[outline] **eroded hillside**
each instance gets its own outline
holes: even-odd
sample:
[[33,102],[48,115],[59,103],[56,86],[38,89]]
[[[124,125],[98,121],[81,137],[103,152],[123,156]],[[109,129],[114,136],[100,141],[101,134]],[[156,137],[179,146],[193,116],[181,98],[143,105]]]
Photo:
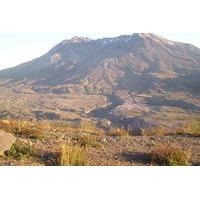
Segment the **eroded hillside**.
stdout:
[[27,63],[6,70],[0,71],[0,86],[1,90],[0,99],[0,115],[3,117],[12,117],[36,119],[71,120],[79,120],[82,118],[87,118],[98,121],[107,120],[107,125],[111,122],[115,125],[131,129],[144,127],[145,128],[160,125],[171,128],[178,126],[188,119],[199,119],[200,117],[200,50],[192,45],[171,41],[153,34],[138,33],[138,34],[120,36],[115,38],[107,38],[96,40],[76,37],[70,40],[63,41],[44,55]]

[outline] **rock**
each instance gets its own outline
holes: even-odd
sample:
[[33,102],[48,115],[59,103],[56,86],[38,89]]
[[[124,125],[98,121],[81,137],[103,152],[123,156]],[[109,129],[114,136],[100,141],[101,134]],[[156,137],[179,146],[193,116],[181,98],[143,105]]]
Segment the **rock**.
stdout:
[[10,149],[13,143],[15,142],[16,138],[10,133],[6,132],[2,130],[0,130],[0,155],[2,155],[5,151]]
[[140,128],[137,128],[133,129],[131,132],[130,130],[130,135],[136,136],[140,136],[144,135],[145,132],[144,129]]

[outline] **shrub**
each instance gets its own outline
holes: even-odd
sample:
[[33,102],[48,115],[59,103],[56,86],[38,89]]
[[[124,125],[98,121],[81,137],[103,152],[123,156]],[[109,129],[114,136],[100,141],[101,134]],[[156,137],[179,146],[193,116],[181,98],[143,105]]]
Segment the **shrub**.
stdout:
[[4,121],[6,120],[0,122],[0,128],[4,130],[12,133],[16,135],[32,138],[31,139],[43,138],[44,136],[44,134],[43,134],[47,129],[48,127],[41,123],[34,123],[34,124],[30,122],[23,121],[9,120]]
[[84,120],[82,119],[80,124],[81,128],[81,130],[82,132],[93,133],[96,131],[96,127],[94,122],[86,120]]
[[158,165],[167,166],[188,166],[189,164],[188,159],[189,161],[189,154],[185,151],[182,150],[179,146],[175,146],[168,144],[164,145],[157,145],[151,152],[150,156],[153,163],[157,163]]
[[83,134],[85,135],[82,135],[77,138],[77,142],[78,142],[80,146],[85,148],[89,146],[96,148],[100,147],[101,146],[99,142],[98,142],[96,137],[92,135],[87,134]]
[[35,156],[36,152],[34,148],[27,144],[19,143],[21,142],[17,142],[15,143],[11,146],[10,150],[6,151],[5,154],[6,157],[12,159],[18,160],[25,159],[29,159],[31,157]]
[[86,165],[85,150],[82,148],[78,146],[71,146],[70,144],[66,144],[61,146],[61,150],[59,158],[59,161],[58,161],[61,166],[82,166]]

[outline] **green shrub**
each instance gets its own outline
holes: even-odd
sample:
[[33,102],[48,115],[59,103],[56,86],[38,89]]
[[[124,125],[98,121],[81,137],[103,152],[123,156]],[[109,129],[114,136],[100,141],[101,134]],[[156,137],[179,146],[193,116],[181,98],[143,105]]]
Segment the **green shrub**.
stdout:
[[34,148],[27,144],[19,143],[21,142],[17,142],[15,143],[11,146],[10,150],[6,151],[5,154],[6,157],[12,159],[19,160],[24,159],[28,159],[34,156],[35,156],[36,152]]

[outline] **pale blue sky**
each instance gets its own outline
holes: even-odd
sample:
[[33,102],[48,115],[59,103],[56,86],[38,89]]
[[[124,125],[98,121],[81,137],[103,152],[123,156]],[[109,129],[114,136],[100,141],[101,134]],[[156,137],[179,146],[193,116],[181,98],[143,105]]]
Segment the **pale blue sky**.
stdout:
[[[47,52],[51,48],[58,43],[65,39],[68,39],[76,35],[79,36],[86,36],[94,39],[97,38],[108,37],[112,37],[117,36],[123,34],[133,34],[131,33],[127,33],[105,34],[86,34],[82,33],[78,34],[64,33],[0,33],[0,69],[16,66],[17,65],[35,58]],[[174,41],[190,43],[200,48],[200,33],[156,33]]]

